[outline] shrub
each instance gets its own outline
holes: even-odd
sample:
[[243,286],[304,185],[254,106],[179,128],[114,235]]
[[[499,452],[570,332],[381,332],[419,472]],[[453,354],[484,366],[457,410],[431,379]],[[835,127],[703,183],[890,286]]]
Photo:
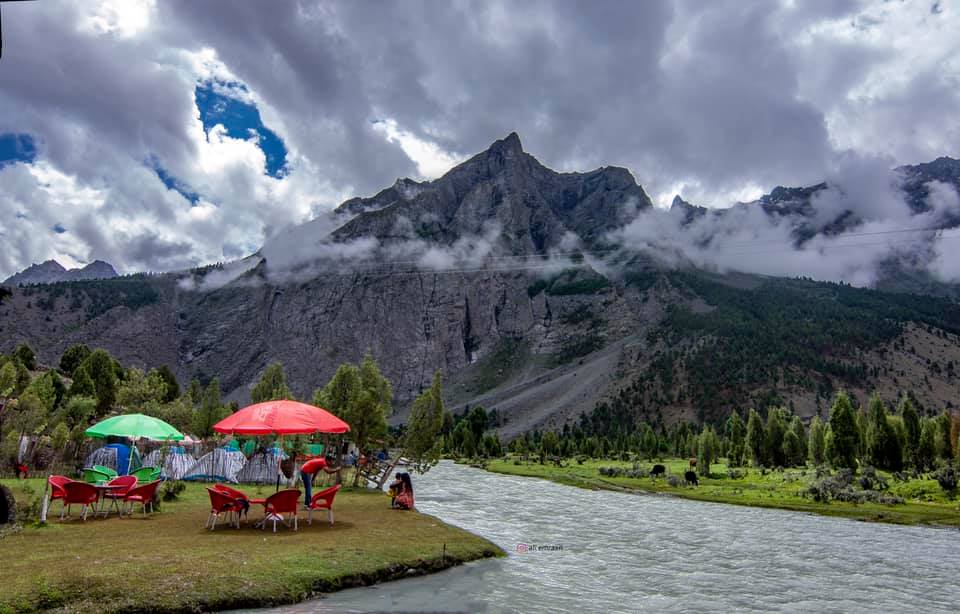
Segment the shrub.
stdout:
[[33,487],[28,484],[22,484],[21,489],[23,496],[17,499],[16,504],[16,517],[19,523],[23,524],[32,520],[35,521],[39,519],[42,505],[42,495],[37,495]]
[[949,494],[954,494],[957,488],[957,484],[958,478],[956,468],[950,463],[946,463],[935,472],[934,477],[942,489]]
[[886,490],[888,487],[888,483],[882,476],[878,475],[875,468],[871,466],[865,466],[862,471],[858,483],[863,490]]
[[[848,467],[839,471],[834,476],[821,478],[815,482],[805,491],[805,495],[810,497],[816,501],[826,503],[832,500],[857,504],[869,502],[891,505],[903,503],[904,498],[873,490],[858,490],[853,488],[853,473]],[[871,485],[875,485],[879,479],[884,485],[887,483],[876,477],[875,471],[871,474],[864,470],[867,475],[862,477],[858,483],[862,484],[865,477]]]
[[168,502],[177,500],[180,494],[185,490],[186,486],[184,482],[177,480],[173,481],[167,481],[163,483],[160,489],[160,494],[162,501]]
[[578,465],[582,465],[587,460],[587,456],[582,454],[575,456],[575,459]]
[[734,468],[728,468],[727,474],[729,479],[742,479],[746,476],[746,472],[742,470],[732,469]]

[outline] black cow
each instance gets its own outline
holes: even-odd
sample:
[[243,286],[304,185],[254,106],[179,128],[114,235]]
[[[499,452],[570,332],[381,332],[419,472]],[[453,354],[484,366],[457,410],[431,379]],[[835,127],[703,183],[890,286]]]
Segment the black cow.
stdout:
[[664,465],[660,464],[655,464],[652,468],[650,472],[650,476],[654,479],[659,476],[665,475],[666,469]]
[[684,478],[688,485],[698,485],[698,478],[696,472],[687,470],[685,473]]

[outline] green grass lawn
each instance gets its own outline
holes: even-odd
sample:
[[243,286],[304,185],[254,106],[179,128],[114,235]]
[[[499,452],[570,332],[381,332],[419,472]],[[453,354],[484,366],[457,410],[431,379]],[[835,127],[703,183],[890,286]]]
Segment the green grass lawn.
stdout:
[[[252,529],[252,523],[262,515],[262,506],[252,506],[248,523],[239,530],[222,525],[212,532],[203,528],[210,506],[204,485],[190,483],[177,502],[163,503],[161,512],[148,516],[79,520],[77,505],[73,508],[74,520],[59,522],[60,503],[53,504],[48,524],[7,533],[0,540],[0,612],[30,611],[41,608],[62,608],[68,611],[144,611],[205,610],[293,603],[321,592],[440,569],[478,558],[503,555],[497,547],[486,540],[424,514],[391,510],[386,495],[372,491],[354,490],[340,491],[335,502],[336,525],[327,525],[325,514],[315,514],[313,526],[307,526],[303,512],[298,533],[278,525],[277,533]],[[24,482],[1,480],[22,499]],[[29,480],[31,487],[42,493],[43,480]],[[258,492],[255,487],[244,489],[252,496]],[[273,491],[270,487],[261,489],[263,497]]]
[[[873,503],[858,504],[834,501],[821,503],[800,495],[814,480],[814,469],[788,469],[782,472],[768,471],[765,476],[758,469],[740,468],[747,474],[741,479],[728,478],[726,465],[721,463],[711,465],[711,477],[699,477],[699,486],[670,486],[666,479],[606,477],[599,474],[600,467],[632,467],[632,462],[608,460],[587,460],[582,465],[568,459],[565,467],[535,462],[516,464],[514,459],[490,461],[486,466],[487,470],[499,473],[540,478],[582,488],[638,491],[666,494],[696,500],[801,511],[861,520],[902,524],[921,524],[960,527],[960,501],[948,497],[933,478],[896,482],[882,472],[889,484],[889,493],[905,498],[904,504],[888,505]],[[669,474],[681,477],[688,467],[686,459],[662,460]],[[655,462],[641,462],[639,466],[649,469]]]

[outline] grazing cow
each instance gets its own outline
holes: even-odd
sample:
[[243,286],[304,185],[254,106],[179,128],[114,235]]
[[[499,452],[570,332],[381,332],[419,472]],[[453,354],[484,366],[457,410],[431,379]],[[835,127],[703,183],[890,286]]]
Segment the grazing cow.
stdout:
[[659,476],[665,475],[666,469],[664,465],[660,464],[655,464],[652,468],[650,472],[650,476],[654,479]]
[[689,467],[692,469],[696,468],[697,464],[697,459],[695,458],[690,458],[689,461]]
[[688,485],[694,485],[698,486],[698,478],[696,472],[689,470],[685,472],[684,479]]

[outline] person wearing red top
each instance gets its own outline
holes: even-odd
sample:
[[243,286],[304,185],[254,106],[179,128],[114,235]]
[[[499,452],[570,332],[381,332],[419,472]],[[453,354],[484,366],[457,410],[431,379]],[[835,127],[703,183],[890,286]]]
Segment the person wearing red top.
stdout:
[[393,503],[396,509],[414,510],[414,494],[412,484],[409,473],[404,472],[399,475],[401,484],[399,492],[396,496]]
[[340,467],[332,468],[328,467],[328,463],[324,457],[319,457],[310,460],[302,465],[300,473],[301,479],[304,485],[305,497],[304,501],[308,506],[311,500],[311,491],[313,479],[318,472],[322,470],[330,475],[339,472]]

